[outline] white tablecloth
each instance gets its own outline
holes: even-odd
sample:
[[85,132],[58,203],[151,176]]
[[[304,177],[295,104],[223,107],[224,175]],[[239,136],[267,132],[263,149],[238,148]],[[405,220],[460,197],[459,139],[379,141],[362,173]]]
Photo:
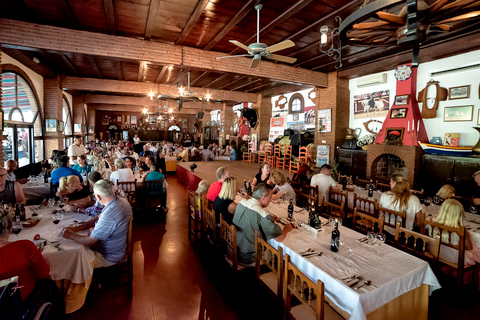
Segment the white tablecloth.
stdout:
[[354,194],[358,195],[357,196],[357,197],[366,199],[374,201],[372,200],[376,199],[379,203],[382,194],[383,193],[375,190],[373,193],[373,197],[368,197],[368,190],[364,188],[356,187],[355,186],[353,191],[348,191],[348,208],[352,210],[354,209]]
[[[337,253],[330,251],[330,244],[332,227],[325,227],[316,239],[303,230],[295,229],[289,233],[283,242],[278,242],[273,239],[269,240],[270,244],[276,248],[281,245],[285,254],[289,254],[292,262],[313,281],[320,279],[325,285],[325,293],[337,306],[351,315],[349,320],[361,320],[366,319],[366,315],[378,309],[398,297],[425,284],[430,285],[430,293],[441,287],[428,263],[415,257],[384,244],[380,249],[381,255],[368,250],[369,246],[356,241],[365,236],[350,229],[340,226],[339,231],[344,242],[355,250],[352,266],[347,265],[348,259],[343,252]],[[372,286],[365,286],[357,291],[351,290],[341,279],[355,274],[360,275],[366,280],[372,280]],[[271,203],[267,208],[269,212],[283,218],[287,217],[287,204],[284,202],[276,204]],[[323,252],[321,257],[304,258],[299,253],[309,248]],[[301,221],[306,221],[309,216],[294,211],[293,217]],[[340,257],[339,261],[334,260],[334,257]],[[322,223],[327,222],[322,217]],[[296,206],[295,211],[299,210]]]
[[30,181],[22,185],[22,188],[27,201],[27,203],[36,201],[40,199],[43,199],[48,197],[50,193],[50,184],[48,183],[38,182],[32,182]]
[[[41,238],[51,241],[60,241],[60,247],[66,251],[59,251],[51,245],[45,246],[42,255],[50,267],[50,277],[54,280],[61,280],[66,279],[74,283],[78,284],[82,283],[87,284],[92,276],[93,272],[92,263],[94,259],[94,252],[89,248],[75,242],[71,240],[65,239],[61,236],[61,230],[65,227],[70,225],[75,218],[80,221],[89,220],[90,217],[80,214],[74,213],[67,211],[64,215],[64,219],[57,225],[53,224],[51,216],[51,208],[42,208],[36,212],[44,217],[35,227],[24,227],[18,236],[11,234],[8,241],[22,240],[22,239],[34,241],[34,235],[39,234]],[[26,212],[28,218],[33,212],[31,207],[26,207]],[[68,204],[63,209],[69,209]],[[53,209],[59,209],[56,205]]]

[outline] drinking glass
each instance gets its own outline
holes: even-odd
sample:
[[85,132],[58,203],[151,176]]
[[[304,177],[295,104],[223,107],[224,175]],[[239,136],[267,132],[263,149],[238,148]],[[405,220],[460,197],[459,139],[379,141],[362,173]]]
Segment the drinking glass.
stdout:
[[[379,249],[384,242],[385,244],[386,238],[386,237],[384,233],[379,233],[376,235],[376,239],[378,243]],[[379,250],[377,253],[381,253]]]
[[22,231],[23,227],[21,223],[17,221],[12,227],[12,233],[18,236],[18,234]]
[[424,204],[424,205],[428,207],[432,203],[432,199],[431,197],[427,197],[426,199],[425,197]]
[[[335,239],[335,246],[338,250],[338,252],[339,254],[342,248],[343,248],[345,243],[339,237]],[[333,259],[336,261],[340,261],[341,260],[339,256],[337,255],[335,255]]]
[[51,208],[53,208],[55,204],[55,198],[49,198],[48,201],[48,206]]
[[347,255],[348,256],[350,261],[346,264],[350,265],[353,264],[353,260],[352,260],[354,253],[354,249],[351,247],[347,245],[345,247],[345,251]]
[[59,224],[61,220],[63,220],[64,217],[63,214],[59,213],[52,215],[52,222],[55,224]]
[[473,205],[469,207],[469,209],[470,213],[475,214],[477,213],[477,206],[473,206]]
[[435,195],[433,198],[433,202],[436,206],[437,205],[441,202],[441,198],[439,196]]
[[61,210],[61,212],[65,212],[63,208],[65,204],[65,198],[61,197],[60,199],[59,197],[58,204],[58,205]]
[[[367,241],[369,245],[372,246],[375,244],[376,240],[376,234],[374,232],[370,231],[367,234]],[[371,252],[372,248],[370,247],[369,249]]]

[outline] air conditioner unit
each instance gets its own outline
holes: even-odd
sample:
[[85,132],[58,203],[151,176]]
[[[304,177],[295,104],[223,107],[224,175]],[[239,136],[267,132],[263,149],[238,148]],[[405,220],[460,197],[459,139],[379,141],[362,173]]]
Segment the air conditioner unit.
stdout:
[[369,76],[364,77],[357,80],[357,87],[360,88],[387,83],[387,75],[388,74],[385,73],[381,74]]

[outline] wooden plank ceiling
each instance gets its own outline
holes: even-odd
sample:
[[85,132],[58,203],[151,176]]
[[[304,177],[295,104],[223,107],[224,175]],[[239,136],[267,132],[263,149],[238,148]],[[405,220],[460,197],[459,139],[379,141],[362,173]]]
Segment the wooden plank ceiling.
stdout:
[[[187,47],[231,54],[243,54],[243,51],[228,41],[234,39],[247,45],[256,42],[256,12],[254,7],[260,0],[32,0],[0,0],[0,17],[20,21],[62,28],[124,37],[171,45]],[[40,48],[26,48],[1,43],[3,51],[45,77],[53,77],[58,74],[67,76],[164,84],[186,83],[186,70],[191,72],[191,87],[198,88],[237,91],[248,93],[267,93],[271,95],[282,93],[287,90],[308,88],[312,85],[292,86],[288,81],[278,80],[263,73],[255,74],[227,72],[209,68],[186,68],[182,65],[126,59],[90,54]],[[345,18],[360,8],[364,1],[322,0],[261,0],[263,7],[260,18],[260,41],[270,45],[286,40],[292,40],[296,46],[277,53],[298,59],[291,67],[292,72],[298,68],[324,73],[335,71],[336,60],[319,51],[320,27],[325,24],[331,28],[338,26],[334,17]],[[408,48],[397,46],[378,47],[374,48],[345,45],[343,49],[343,66],[339,72],[340,76],[350,78],[394,68],[397,64],[407,62],[411,59]],[[478,41],[470,41],[478,36],[478,24],[472,27],[425,44],[420,53],[420,63],[472,50],[478,47]],[[233,64],[237,58],[221,60]],[[33,62],[34,56],[41,60],[38,65]],[[448,45],[449,41],[455,41],[455,47]],[[72,90],[74,94],[89,92]],[[428,5],[435,0],[427,0]]]

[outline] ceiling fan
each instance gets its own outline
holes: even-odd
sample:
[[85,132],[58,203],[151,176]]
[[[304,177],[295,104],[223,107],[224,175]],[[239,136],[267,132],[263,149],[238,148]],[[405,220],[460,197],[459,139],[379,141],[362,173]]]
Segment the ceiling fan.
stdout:
[[480,0],[442,0],[430,1],[431,6],[424,0],[377,0],[356,11],[344,20],[339,30],[340,36],[352,45],[367,46],[390,46],[398,44],[404,44],[417,45],[431,38],[444,36],[446,32],[456,31],[470,23],[473,19],[480,18]]
[[243,49],[249,53],[246,54],[217,57],[217,59],[229,58],[242,57],[253,57],[250,68],[254,68],[257,67],[262,58],[262,57],[273,60],[289,63],[293,63],[298,59],[275,54],[272,53],[289,48],[295,46],[294,42],[290,40],[286,40],[268,47],[265,43],[260,43],[259,36],[260,11],[263,7],[263,4],[257,4],[255,8],[257,12],[257,42],[251,44],[247,46],[236,40],[229,40],[229,42]]

